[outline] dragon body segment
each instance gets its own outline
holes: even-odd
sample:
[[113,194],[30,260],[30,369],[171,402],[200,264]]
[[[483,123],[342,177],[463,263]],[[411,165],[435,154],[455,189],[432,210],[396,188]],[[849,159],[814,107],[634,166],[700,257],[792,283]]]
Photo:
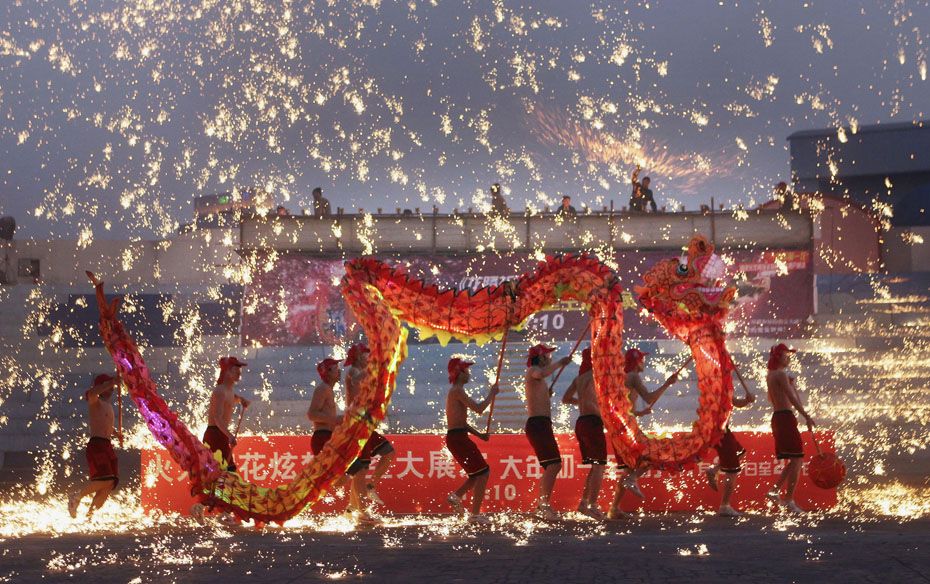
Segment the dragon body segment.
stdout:
[[101,284],[94,279],[100,313],[100,328],[103,339],[132,398],[154,437],[189,474],[193,493],[206,504],[258,522],[283,522],[318,500],[359,454],[373,428],[383,419],[395,385],[397,370],[406,356],[407,330],[400,323],[418,328],[423,336],[436,335],[443,344],[452,339],[482,343],[501,337],[508,328],[518,327],[534,313],[567,299],[590,306],[590,339],[595,384],[602,415],[616,455],[633,468],[640,464],[676,469],[692,462],[721,436],[732,407],[731,363],[724,344],[722,325],[735,290],[718,285],[724,274],[723,265],[705,238],[696,235],[685,258],[662,261],[644,275],[644,284],[635,289],[640,301],[672,335],[688,343],[697,367],[701,399],[691,432],[672,436],[645,435],[634,418],[625,379],[622,343],[624,304],[617,276],[605,263],[590,255],[569,255],[547,258],[534,271],[498,286],[482,288],[475,292],[441,288],[410,277],[405,271],[369,257],[349,260],[341,284],[342,295],[367,336],[371,356],[358,394],[322,451],[291,481],[269,489],[246,482],[238,474],[223,470],[219,462],[160,397],[136,345],[117,318],[116,302],[107,304]]

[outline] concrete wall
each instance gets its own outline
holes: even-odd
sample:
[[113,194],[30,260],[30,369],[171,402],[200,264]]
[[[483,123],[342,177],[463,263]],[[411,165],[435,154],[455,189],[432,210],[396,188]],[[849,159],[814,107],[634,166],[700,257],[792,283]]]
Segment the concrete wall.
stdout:
[[898,273],[903,272],[930,272],[930,226],[914,226],[912,227],[897,227],[890,230],[884,237],[883,253],[886,268],[888,272]]
[[711,214],[687,213],[632,214],[626,213],[597,213],[568,220],[552,215],[511,215],[506,221],[482,215],[418,215],[404,216],[340,215],[324,218],[296,216],[244,220],[241,227],[241,245],[244,251],[272,249],[316,254],[405,253],[444,253],[471,252],[485,247],[503,251],[518,250],[551,252],[594,248],[602,245],[621,250],[679,249],[696,233],[706,234],[722,247],[787,248],[807,248],[810,244],[812,232],[811,218],[795,214],[783,214],[767,211],[749,211],[745,217],[737,217],[731,212]]
[[40,283],[44,285],[73,287],[79,290],[90,285],[84,271],[89,270],[107,282],[109,291],[120,292],[127,290],[140,293],[167,291],[199,290],[227,283],[229,279],[226,272],[237,267],[241,259],[237,252],[239,233],[237,229],[209,229],[189,232],[170,240],[132,242],[128,241],[97,239],[82,247],[76,240],[17,240],[2,243],[0,254],[5,257],[10,281],[23,285],[31,285],[31,282],[16,277],[17,262],[21,259],[37,259],[40,263]]
[[846,143],[839,139],[837,130],[833,129],[796,132],[788,137],[792,175],[801,181],[820,178],[828,178],[832,175],[829,164],[832,160],[837,170],[836,175],[841,178],[874,175],[886,176],[896,174],[930,172],[930,124],[920,123],[889,124],[863,127],[854,134],[850,128],[844,128]]

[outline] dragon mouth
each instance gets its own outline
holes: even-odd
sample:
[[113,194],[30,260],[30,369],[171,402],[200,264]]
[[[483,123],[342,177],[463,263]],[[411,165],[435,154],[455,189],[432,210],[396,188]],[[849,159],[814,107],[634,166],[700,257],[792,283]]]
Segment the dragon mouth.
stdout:
[[717,305],[726,288],[723,286],[698,286],[696,289],[708,305]]
[[714,282],[713,285],[686,284],[680,285],[675,289],[678,296],[683,296],[690,293],[698,295],[705,305],[712,307],[718,307],[720,304],[728,288],[726,285],[719,282]]

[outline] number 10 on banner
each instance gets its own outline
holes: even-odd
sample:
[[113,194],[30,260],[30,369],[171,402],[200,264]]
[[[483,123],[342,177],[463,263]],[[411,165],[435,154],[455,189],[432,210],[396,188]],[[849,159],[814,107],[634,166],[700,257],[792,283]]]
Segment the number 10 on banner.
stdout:
[[533,317],[527,328],[535,328],[543,331],[552,330],[559,330],[563,329],[565,322],[565,316],[561,313],[555,313],[551,315],[551,321],[549,313],[541,313]]
[[517,494],[517,490],[515,484],[508,484],[504,485],[496,484],[491,489],[491,498],[494,500],[501,500],[512,501],[516,500]]

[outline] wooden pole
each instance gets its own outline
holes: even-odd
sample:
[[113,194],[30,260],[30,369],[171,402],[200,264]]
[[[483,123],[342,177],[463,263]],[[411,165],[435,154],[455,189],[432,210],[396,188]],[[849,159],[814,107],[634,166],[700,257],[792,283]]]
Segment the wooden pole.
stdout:
[[[505,295],[511,299],[506,311],[507,315],[505,322],[505,329],[503,334],[501,348],[496,372],[494,386],[499,383],[510,327],[510,319],[512,316],[513,310],[517,301],[517,292],[513,281],[508,280],[503,283]],[[490,434],[491,424],[497,395],[493,395],[491,400],[485,434]]]
[[822,452],[813,430],[811,428],[809,431],[811,435],[812,440],[814,444],[818,455],[822,454]]
[[240,404],[240,412],[234,437],[237,442],[238,436],[240,430],[244,415],[245,407]]
[[121,450],[124,446],[124,441],[122,425],[122,394],[121,396],[122,381],[121,377],[118,373],[116,378],[117,392],[117,428],[119,444]]
[[[693,355],[688,357],[688,358],[669,378],[679,375],[684,368],[693,360]],[[656,396],[652,403],[646,405],[650,408],[659,400],[664,393],[670,386],[670,385],[664,388],[661,393]]]
[[[495,379],[494,385],[498,385],[503,363],[505,350],[507,345],[509,326],[505,330],[503,335]],[[486,429],[486,434],[490,434],[491,425],[496,399],[496,395],[494,395],[491,400]]]
[[[587,325],[577,340],[569,355],[569,359],[573,356],[582,342],[591,326],[591,319],[589,318]],[[558,370],[549,387],[549,392],[550,396],[553,395],[554,387],[564,369],[567,365],[567,363]]]
[[752,395],[748,388],[747,384],[739,371],[736,367],[735,363],[731,361],[732,365],[733,363],[733,368],[742,386],[747,397]]

